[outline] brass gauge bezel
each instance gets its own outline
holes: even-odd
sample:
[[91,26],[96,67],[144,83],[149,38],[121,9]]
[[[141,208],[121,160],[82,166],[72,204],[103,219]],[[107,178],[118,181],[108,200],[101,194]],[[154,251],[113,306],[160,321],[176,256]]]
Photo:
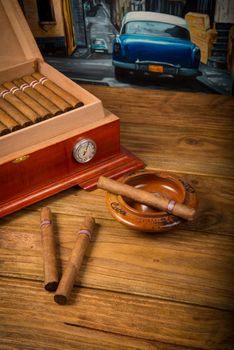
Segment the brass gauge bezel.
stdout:
[[[87,138],[81,140],[76,143],[73,149],[73,156],[75,160],[79,163],[87,163],[93,159],[93,158],[96,154],[97,150],[97,146],[94,140]],[[86,144],[86,148],[84,148],[85,146]]]

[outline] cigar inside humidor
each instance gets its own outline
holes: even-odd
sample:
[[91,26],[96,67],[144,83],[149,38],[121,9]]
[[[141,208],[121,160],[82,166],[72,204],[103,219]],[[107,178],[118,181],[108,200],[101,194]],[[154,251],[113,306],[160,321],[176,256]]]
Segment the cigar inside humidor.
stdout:
[[10,132],[10,131],[6,125],[4,125],[0,120],[0,136],[3,135],[4,135]]
[[0,136],[1,136],[19,129],[42,121],[46,119],[51,118],[66,112],[80,107],[84,105],[84,103],[70,93],[36,70],[34,73],[22,76],[12,80],[3,82],[0,86]]
[[80,107],[83,106],[83,102],[82,102],[69,93],[68,93],[63,89],[53,82],[38,72],[37,72],[32,75],[32,76],[39,81],[43,85],[56,94],[66,101],[74,108]]
[[[9,131],[9,132],[20,129],[21,128],[21,124],[20,124],[14,119],[3,109],[0,108],[0,120],[1,124],[5,126]],[[4,102],[2,106],[0,99],[0,107],[2,107],[4,107]]]
[[23,102],[31,108],[36,114],[35,119],[32,120],[35,122],[37,122],[52,116],[48,110],[41,105],[34,99],[28,95],[13,83],[11,82],[7,82],[2,85],[11,92],[22,102]]
[[[13,105],[4,99],[0,97],[0,107],[12,120],[12,124],[14,119],[15,122],[17,126],[18,125],[17,129],[28,126],[33,124],[31,120],[30,120],[19,110]],[[15,131],[16,129],[17,128],[12,128],[11,131]],[[6,118],[5,116],[5,120],[6,122]],[[8,120],[9,122],[9,117]]]
[[25,83],[23,79],[16,79],[12,81],[17,87],[34,100],[35,100],[42,106],[47,110],[48,110],[51,115],[54,116],[61,114],[62,112],[52,101],[42,95],[36,90],[26,83]]
[[72,109],[72,106],[63,99],[57,95],[52,91],[43,85],[41,81],[40,83],[39,81],[34,79],[34,77],[30,75],[25,75],[27,76],[23,76],[23,80],[28,84],[31,86],[45,97],[49,98],[52,102],[64,112],[66,112]]

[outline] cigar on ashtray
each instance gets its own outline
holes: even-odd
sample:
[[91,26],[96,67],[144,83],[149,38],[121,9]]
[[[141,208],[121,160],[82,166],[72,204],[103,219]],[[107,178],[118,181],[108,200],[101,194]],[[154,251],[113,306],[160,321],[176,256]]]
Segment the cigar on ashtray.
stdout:
[[92,234],[95,226],[95,220],[91,217],[86,217],[79,230],[77,239],[73,248],[68,262],[64,272],[60,281],[54,297],[54,301],[59,304],[63,305],[67,303],[74,284],[75,283],[75,279],[78,273],[82,263],[86,250],[91,239]]
[[58,274],[56,260],[56,249],[54,232],[53,227],[52,214],[50,208],[44,206],[41,210],[41,218],[40,222],[41,234],[42,248],[43,256],[44,278],[44,286],[46,290],[51,292],[56,290],[58,285]]
[[120,195],[149,206],[156,208],[187,220],[193,220],[196,213],[195,209],[187,206],[183,204],[178,203],[173,200],[166,199],[159,195],[155,196],[154,194],[141,189],[138,189],[129,185],[111,179],[100,175],[97,185],[98,188],[105,190],[114,194]]

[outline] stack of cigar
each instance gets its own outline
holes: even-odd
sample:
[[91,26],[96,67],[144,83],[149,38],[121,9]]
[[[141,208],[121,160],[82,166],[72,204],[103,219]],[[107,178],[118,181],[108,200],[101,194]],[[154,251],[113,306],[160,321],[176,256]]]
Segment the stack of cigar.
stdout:
[[16,79],[10,82],[6,82],[0,85],[0,135],[4,135],[8,133],[52,117],[76,108],[83,106],[83,103],[75,97],[38,72],[36,72],[31,75],[24,76],[20,79]]

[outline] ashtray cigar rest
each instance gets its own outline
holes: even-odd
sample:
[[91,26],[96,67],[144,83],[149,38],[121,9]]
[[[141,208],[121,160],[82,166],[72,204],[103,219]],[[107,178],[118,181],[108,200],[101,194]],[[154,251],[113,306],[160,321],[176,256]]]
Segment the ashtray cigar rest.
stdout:
[[[122,196],[107,192],[106,200],[107,207],[114,219],[134,229],[147,232],[159,232],[168,230],[173,228],[185,221],[185,220],[163,211],[160,211],[156,209]],[[178,203],[184,204],[192,208],[196,209],[198,205],[198,200],[195,191],[191,185],[185,182],[179,177],[171,173],[163,172],[148,171],[146,170],[122,177],[119,181],[126,184],[158,195],[158,194],[167,199],[176,201]]]

